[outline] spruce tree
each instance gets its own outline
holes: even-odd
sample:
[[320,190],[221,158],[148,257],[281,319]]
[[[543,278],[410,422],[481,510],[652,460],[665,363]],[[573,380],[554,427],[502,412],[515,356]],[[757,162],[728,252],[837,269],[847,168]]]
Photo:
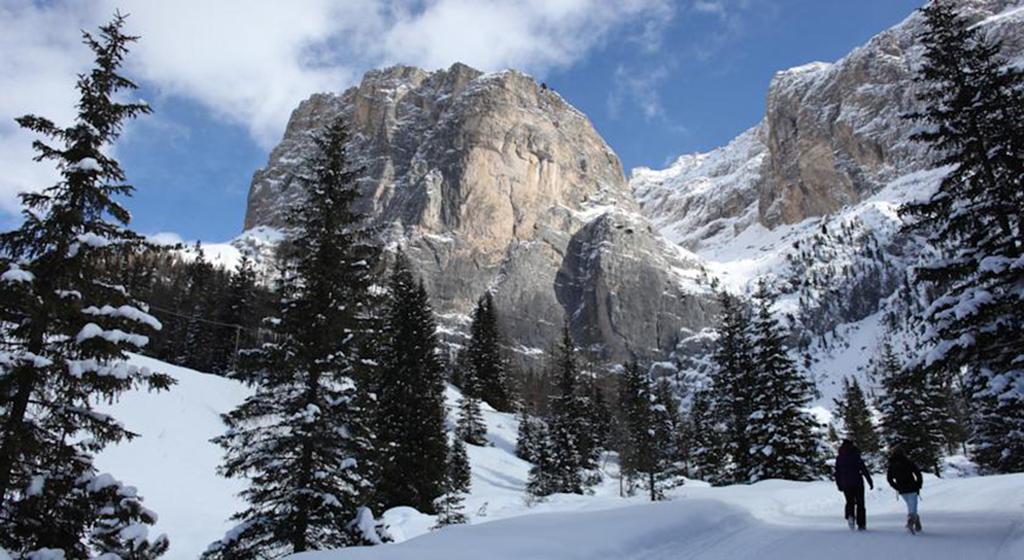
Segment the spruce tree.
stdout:
[[363,505],[371,502],[373,481],[365,476],[372,463],[372,419],[365,407],[365,384],[375,363],[367,351],[369,341],[377,339],[375,313],[366,307],[372,302],[370,264],[375,257],[352,206],[357,196],[358,170],[351,169],[347,153],[348,131],[342,117],[325,127],[314,139],[316,151],[307,163],[300,182],[305,192],[304,204],[293,207],[288,214],[289,234],[282,256],[279,316],[273,323],[274,343],[264,344],[247,365],[257,383],[254,394],[223,418],[229,431],[213,440],[227,451],[220,471],[224,476],[248,478],[249,486],[241,494],[248,506],[232,517],[239,525],[207,550],[206,558],[265,558],[311,550],[377,543],[381,540],[371,513]]
[[653,390],[656,404],[664,410],[658,413],[663,416],[667,434],[664,446],[666,453],[666,468],[665,477],[673,480],[672,484],[679,484],[684,476],[688,475],[686,464],[688,456],[687,426],[680,409],[680,402],[672,385],[667,377],[661,377],[654,385]]
[[201,244],[197,242],[194,248],[195,258],[186,266],[186,280],[188,288],[184,296],[187,306],[185,313],[186,317],[176,363],[201,371],[211,371],[213,364],[211,359],[215,343],[215,334],[209,321],[212,317],[212,305],[214,285],[214,267],[206,259]]
[[515,402],[510,385],[505,358],[503,357],[501,348],[503,341],[499,331],[497,314],[491,292],[487,292],[478,302],[473,314],[470,330],[470,339],[467,350],[468,365],[473,371],[479,384],[480,398],[497,410],[508,412],[514,410]]
[[955,2],[936,0],[921,9],[926,26],[919,38],[925,49],[917,81],[920,110],[909,115],[922,129],[911,138],[928,145],[937,155],[937,166],[950,166],[937,191],[926,200],[905,204],[900,213],[910,219],[909,229],[925,233],[936,251],[933,258],[915,271],[915,280],[936,295],[927,312],[926,342],[933,348],[913,368],[966,370],[974,414],[971,455],[985,469],[1000,472],[1024,471],[1024,374],[1018,359],[1024,352],[1024,307],[1020,303],[1020,287],[1024,279],[1024,230],[1024,71],[999,56],[1000,47],[958,14]]
[[584,470],[595,466],[596,458],[593,454],[595,450],[590,447],[591,437],[586,398],[580,394],[579,368],[576,347],[572,340],[568,322],[563,327],[563,334],[556,359],[556,392],[550,399],[549,406],[551,413],[549,424],[549,433],[552,449],[555,478],[559,482],[557,491],[565,493],[582,493],[585,485]]
[[225,296],[218,307],[219,313],[215,316],[220,325],[215,336],[211,368],[215,372],[235,376],[238,364],[238,353],[245,349],[250,338],[250,332],[256,327],[257,304],[256,275],[253,260],[244,254],[237,269],[229,278]]
[[468,519],[463,510],[464,495],[470,491],[471,485],[471,469],[465,444],[461,439],[455,437],[448,451],[444,484],[444,493],[436,499],[435,506],[438,516],[435,529],[449,525],[466,523]]
[[534,437],[537,443],[533,452],[533,464],[529,471],[526,489],[527,495],[532,499],[541,499],[557,492],[561,492],[564,484],[559,462],[554,448],[550,430],[547,423],[540,422],[534,425]]
[[515,453],[517,457],[531,463],[536,463],[539,450],[544,443],[544,439],[546,432],[546,427],[542,419],[529,414],[524,407],[520,412],[518,420],[517,439]]
[[455,432],[456,438],[473,445],[483,446],[488,444],[487,435],[487,427],[482,414],[479,393],[479,386],[474,370],[468,370],[463,376],[463,393],[459,403]]
[[877,372],[882,392],[878,399],[878,406],[881,416],[881,425],[885,440],[889,448],[899,447],[912,460],[923,469],[931,469],[937,473],[943,439],[944,411],[936,405],[934,398],[936,388],[928,371],[923,368],[903,366],[889,341],[885,339],[881,346],[877,364]]
[[435,321],[424,285],[415,279],[404,254],[399,252],[396,256],[390,281],[389,306],[384,331],[383,356],[377,388],[377,441],[380,475],[376,496],[384,509],[401,505],[410,506],[426,513],[433,513],[434,501],[445,491],[446,461],[447,450],[444,367],[439,355]]
[[776,297],[763,278],[758,283],[754,296],[755,311],[752,323],[754,371],[757,387],[754,393],[745,433],[749,446],[748,471],[740,473],[740,479],[752,482],[765,479],[812,480],[819,478],[825,472],[818,423],[806,410],[814,395],[813,385],[799,370],[785,347],[785,332],[773,314]]
[[705,389],[694,393],[688,416],[687,427],[687,432],[690,436],[689,449],[689,458],[692,465],[693,475],[702,480],[716,484],[724,482],[723,476],[727,471],[723,454],[724,425],[718,421],[712,408],[714,399],[709,390]]
[[840,399],[834,399],[836,414],[843,422],[843,437],[852,441],[857,445],[866,461],[871,466],[880,468],[882,463],[880,438],[872,416],[872,412],[862,389],[856,378],[844,377],[843,382],[843,391]]
[[712,357],[713,365],[710,410],[720,446],[714,453],[721,467],[717,473],[710,473],[711,481],[717,484],[726,484],[749,481],[748,475],[752,472],[752,461],[750,440],[747,432],[758,382],[754,374],[755,370],[752,343],[749,334],[749,312],[745,304],[736,296],[721,291],[718,298],[721,309],[721,321],[717,346]]
[[665,481],[673,474],[670,469],[672,461],[672,428],[668,407],[659,401],[654,385],[637,362],[633,360],[625,366],[620,382],[619,401],[621,414],[623,418],[624,436],[620,451],[620,464],[622,473],[629,481],[628,487],[632,489],[638,483],[646,486],[649,497],[653,501],[664,499]]
[[172,378],[128,364],[126,352],[139,352],[161,325],[125,287],[125,262],[148,249],[143,239],[129,228],[130,215],[117,198],[130,196],[134,190],[109,148],[117,140],[126,121],[151,111],[144,103],[119,100],[137,86],[119,73],[134,37],[123,34],[124,18],[118,14],[95,35],[83,31],[83,41],[96,57],[92,70],[79,75],[77,113],[74,123],[64,129],[46,118],[30,115],[16,119],[19,125],[46,138],[33,142],[37,161],[52,161],[60,174],[57,183],[39,192],[21,193],[23,222],[17,229],[0,234],[0,375],[0,546],[18,557],[32,558],[49,548],[70,559],[110,555],[143,559],[159,557],[168,547],[165,536],[151,541],[145,537],[146,526],[155,522],[155,515],[141,506],[141,498],[107,474],[98,474],[93,464],[93,456],[108,445],[137,436],[115,418],[95,411],[96,401],[116,399],[123,392],[140,385],[161,391],[171,386]]

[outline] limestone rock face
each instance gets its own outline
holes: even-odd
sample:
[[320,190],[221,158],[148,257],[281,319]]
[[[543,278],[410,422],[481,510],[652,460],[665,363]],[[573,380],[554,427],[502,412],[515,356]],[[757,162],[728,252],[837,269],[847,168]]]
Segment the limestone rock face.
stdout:
[[[930,158],[921,145],[906,141],[915,124],[901,117],[914,108],[914,75],[922,53],[917,37],[923,30],[923,20],[916,12],[899,24],[880,33],[836,63],[814,63],[777,73],[769,86],[764,121],[726,146],[710,153],[682,156],[673,166],[661,171],[637,170],[631,180],[646,214],[664,233],[688,248],[696,249],[723,236],[733,235],[755,221],[769,228],[829,214],[868,198],[895,178],[930,166]],[[1012,0],[963,0],[959,3],[962,14],[980,25],[984,33],[1003,42],[1003,53],[1018,64],[1024,56],[1024,11]]]
[[340,114],[348,118],[353,136],[351,151],[356,164],[366,169],[359,206],[369,223],[379,228],[382,244],[402,246],[425,281],[446,327],[459,331],[478,297],[492,289],[511,341],[525,356],[548,347],[567,317],[578,341],[600,358],[619,360],[631,353],[662,357],[672,346],[679,329],[704,327],[708,320],[709,298],[692,279],[698,265],[660,238],[639,213],[639,207],[624,178],[621,163],[584,116],[553,91],[514,71],[486,74],[460,64],[433,73],[402,66],[367,73],[360,85],[340,94],[316,94],[295,109],[282,142],[272,151],[267,167],[255,173],[248,203],[245,228],[283,226],[284,209],[303,202],[295,177],[310,154],[312,133]]

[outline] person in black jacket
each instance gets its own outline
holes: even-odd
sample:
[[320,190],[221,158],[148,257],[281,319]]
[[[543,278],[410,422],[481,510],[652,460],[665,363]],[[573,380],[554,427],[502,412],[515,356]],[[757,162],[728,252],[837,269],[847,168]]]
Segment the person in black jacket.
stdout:
[[921,531],[921,524],[917,509],[919,493],[923,485],[923,477],[919,468],[903,452],[899,447],[894,447],[891,451],[887,471],[887,480],[891,487],[897,491],[906,503],[908,511],[907,527],[913,531]]
[[838,488],[845,496],[845,516],[851,530],[856,526],[860,530],[866,530],[866,515],[864,481],[866,480],[870,488],[873,489],[873,483],[870,472],[862,460],[860,451],[852,441],[844,440],[839,449],[835,464],[835,473],[834,477]]

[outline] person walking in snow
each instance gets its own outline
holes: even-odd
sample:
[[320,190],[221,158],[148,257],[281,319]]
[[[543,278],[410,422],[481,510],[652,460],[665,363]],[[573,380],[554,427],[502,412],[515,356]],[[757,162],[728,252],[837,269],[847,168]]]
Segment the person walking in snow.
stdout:
[[844,493],[845,501],[845,517],[852,531],[855,527],[860,530],[866,530],[866,514],[864,481],[866,480],[869,486],[873,491],[873,483],[870,472],[867,468],[861,456],[861,452],[851,440],[845,439],[839,448],[835,464],[834,478],[840,492]]
[[887,480],[890,486],[895,489],[906,503],[908,512],[907,521],[907,528],[914,533],[922,530],[918,509],[918,501],[920,490],[923,485],[923,478],[922,473],[918,466],[906,456],[902,449],[897,446],[891,450],[887,470]]

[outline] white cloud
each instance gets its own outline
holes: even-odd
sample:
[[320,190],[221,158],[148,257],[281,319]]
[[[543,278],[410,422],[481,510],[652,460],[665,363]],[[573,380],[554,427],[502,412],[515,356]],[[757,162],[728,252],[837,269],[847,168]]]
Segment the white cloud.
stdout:
[[607,105],[609,113],[614,119],[623,115],[623,106],[628,103],[636,107],[647,121],[667,118],[659,91],[660,84],[670,76],[670,70],[664,65],[659,65],[649,70],[628,69],[621,65],[616,68],[613,78],[614,86],[607,99]]
[[31,164],[30,136],[18,130],[10,119],[30,111],[65,122],[73,118],[74,74],[88,67],[89,53],[79,41],[79,29],[96,29],[118,8],[130,15],[126,30],[143,37],[130,53],[128,74],[164,95],[180,96],[196,101],[226,121],[244,126],[261,146],[270,147],[279,139],[291,110],[313,91],[338,91],[355,83],[366,69],[393,63],[405,63],[433,69],[461,61],[487,71],[513,67],[538,75],[576,63],[615,34],[631,37],[639,34],[648,48],[657,48],[662,22],[672,15],[672,0],[345,0],[296,0],[285,3],[267,0],[65,0],[38,4],[29,0],[0,0],[0,116],[0,165],[6,172],[0,187],[0,212],[12,212],[17,206],[14,192],[43,186],[54,177],[45,164]]

